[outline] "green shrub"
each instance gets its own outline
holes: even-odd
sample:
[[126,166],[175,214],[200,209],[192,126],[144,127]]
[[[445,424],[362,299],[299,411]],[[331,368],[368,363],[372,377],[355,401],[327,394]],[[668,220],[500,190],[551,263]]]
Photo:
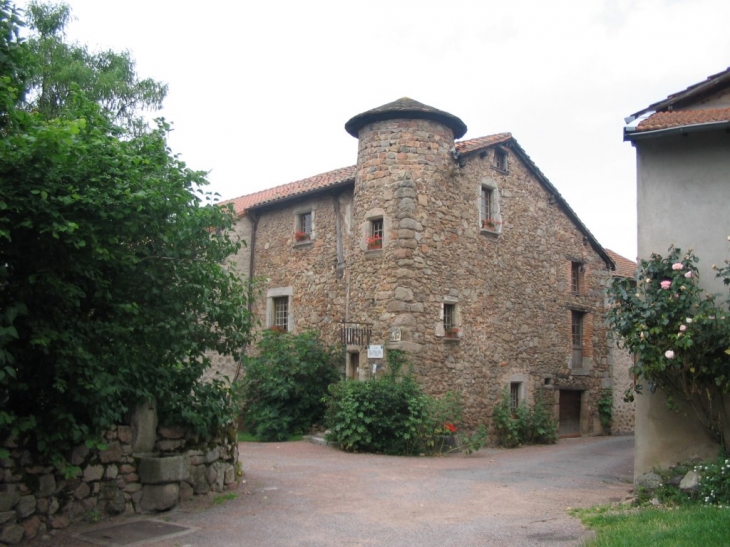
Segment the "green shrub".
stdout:
[[693,468],[700,474],[699,488],[698,492],[699,498],[703,503],[711,505],[730,506],[730,460],[720,457],[717,462],[698,465]]
[[510,448],[525,444],[551,444],[557,442],[557,424],[548,408],[547,409],[540,396],[531,408],[523,403],[518,406],[513,413],[511,406],[510,392],[506,387],[502,393],[502,397],[500,401],[495,407],[493,414],[493,421],[499,444],[506,447]]
[[[423,393],[410,374],[399,374],[406,362],[403,352],[389,351],[388,356],[389,367],[383,375],[364,382],[344,381],[330,386],[326,419],[330,432],[330,439],[340,445],[344,450],[356,452],[371,452],[396,455],[412,455],[424,453],[438,453],[444,450],[446,438],[456,432],[461,416],[461,405],[458,395],[449,394],[437,400]],[[469,452],[480,449],[486,441],[486,429],[482,426],[472,437],[460,436],[462,450]]]
[[266,330],[258,344],[258,355],[244,360],[245,376],[242,382],[244,423],[245,428],[263,442],[287,440],[290,436],[308,432],[311,426],[322,419],[325,409],[324,399],[329,385],[340,378],[337,366],[341,356],[335,348],[326,346],[315,332],[307,332],[296,335],[275,330]]
[[613,394],[612,389],[608,388],[603,390],[601,398],[598,401],[598,413],[600,421],[606,434],[610,434],[613,420]]

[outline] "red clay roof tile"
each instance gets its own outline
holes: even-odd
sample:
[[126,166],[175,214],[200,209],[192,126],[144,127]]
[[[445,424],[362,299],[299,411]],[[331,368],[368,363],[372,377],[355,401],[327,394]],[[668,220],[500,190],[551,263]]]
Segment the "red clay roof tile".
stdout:
[[616,277],[624,277],[633,278],[635,274],[637,266],[636,262],[622,256],[609,249],[605,249],[606,252],[616,265],[616,270],[611,274]]
[[655,113],[648,118],[640,122],[636,128],[636,132],[658,130],[686,126],[717,122],[726,122],[730,121],[730,108],[716,108],[714,109],[666,111]]
[[[237,216],[243,216],[248,209],[270,203],[286,199],[331,187],[354,182],[356,166],[349,166],[304,179],[221,202],[220,206],[232,203]],[[472,139],[456,143],[456,150],[463,154],[471,152],[510,140],[512,137],[510,133],[502,133],[500,134]]]

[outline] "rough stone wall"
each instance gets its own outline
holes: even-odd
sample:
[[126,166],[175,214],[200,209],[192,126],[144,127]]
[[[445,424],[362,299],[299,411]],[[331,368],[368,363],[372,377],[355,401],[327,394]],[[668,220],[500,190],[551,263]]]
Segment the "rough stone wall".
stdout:
[[[339,222],[341,237],[350,230],[350,216],[352,208],[352,189],[348,188],[340,191],[301,200],[260,212],[256,229],[255,254],[255,276],[262,278],[262,283],[257,288],[258,295],[254,304],[254,311],[261,322],[261,328],[267,328],[267,307],[269,303],[269,291],[290,287],[290,326],[293,333],[311,329],[319,330],[327,343],[339,342],[341,321],[345,319],[347,288],[347,278],[343,275],[338,275],[337,236],[338,230],[335,223]],[[297,215],[305,212],[313,212],[313,232],[310,241],[297,242],[293,236],[297,228]],[[342,256],[347,252],[343,247]]]
[[[557,414],[560,389],[582,390],[582,434],[601,434],[596,407],[602,388],[611,384],[604,314],[604,292],[610,276],[604,262],[512,149],[506,148],[508,170],[494,169],[494,148],[455,161],[452,157],[453,135],[450,129],[428,120],[392,120],[372,123],[361,129],[355,186],[257,211],[255,275],[267,278],[254,308],[266,327],[267,290],[290,288],[292,330],[318,329],[329,342],[338,342],[341,319],[372,324],[372,344],[409,351],[417,378],[426,391],[437,396],[451,390],[462,392],[467,427],[491,420],[492,408],[511,381],[524,382],[524,397],[531,402],[542,392]],[[571,309],[584,313],[584,367],[572,371]],[[503,223],[492,229],[482,229],[479,205],[482,186],[493,190],[494,217]],[[294,239],[297,213],[314,210],[314,234],[311,242],[297,244]],[[368,250],[366,242],[372,220],[382,218],[385,230],[382,250]],[[444,305],[455,305],[459,335],[445,337],[442,318]],[[580,294],[571,293],[571,264],[574,260],[584,265]],[[360,352],[361,379],[383,360],[367,360],[365,347],[347,349]],[[338,275],[336,218],[339,214],[344,270]]]
[[[526,398],[532,401],[537,390],[549,391],[557,404],[559,388],[586,390],[583,434],[599,433],[596,405],[603,380],[609,378],[606,331],[603,325],[604,291],[609,276],[605,265],[583,236],[517,157],[508,148],[508,172],[493,169],[494,152],[466,157],[463,168],[450,158],[450,130],[433,122],[417,120],[372,123],[361,130],[354,208],[355,224],[366,224],[369,213],[382,211],[386,232],[383,251],[364,251],[362,244],[364,231],[354,230],[349,264],[352,290],[351,309],[356,320],[373,322],[374,343],[411,352],[420,383],[433,395],[456,389],[464,395],[465,417],[469,425],[489,421],[493,406],[512,377],[527,377]],[[570,369],[572,350],[570,308],[585,312],[585,368],[577,372]],[[479,191],[483,185],[493,189],[495,215],[503,223],[492,231],[480,228]],[[456,340],[444,336],[441,314],[443,304],[456,305],[460,334]],[[582,292],[576,296],[571,293],[570,260],[579,260],[585,267]],[[389,342],[390,334],[396,328],[401,342]]]
[[234,490],[239,486],[240,474],[237,443],[229,439],[214,440],[204,448],[197,447],[183,429],[160,427],[155,447],[159,454],[174,454],[185,462],[186,475],[183,479],[158,481],[153,484],[143,484],[138,468],[140,460],[138,455],[132,453],[133,430],[130,426],[121,425],[112,428],[105,435],[106,450],[91,450],[82,444],[71,454],[70,463],[81,468],[80,477],[67,479],[56,467],[37,463],[29,450],[18,447],[13,441],[7,441],[4,447],[10,451],[10,458],[0,461],[0,545],[15,544],[52,530],[66,528],[71,522],[87,519],[97,519],[109,515],[140,513],[168,509],[179,501],[212,491]]

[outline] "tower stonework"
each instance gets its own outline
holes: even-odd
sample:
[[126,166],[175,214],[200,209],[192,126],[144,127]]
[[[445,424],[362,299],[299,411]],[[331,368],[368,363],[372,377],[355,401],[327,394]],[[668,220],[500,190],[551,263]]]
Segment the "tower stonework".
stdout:
[[[404,349],[416,357],[429,340],[438,317],[434,315],[434,300],[441,297],[430,293],[432,279],[444,273],[444,266],[432,251],[434,242],[442,237],[444,219],[433,215],[433,205],[448,200],[445,182],[458,166],[453,158],[454,139],[463,136],[467,128],[460,119],[407,98],[394,102],[356,116],[346,124],[347,131],[358,138],[359,144],[355,180],[353,209],[355,213],[351,244],[352,254],[349,261],[350,297],[350,316],[352,320],[372,324],[373,341],[390,349]],[[373,223],[382,221],[383,230],[382,249],[368,249],[368,238],[372,235]]]

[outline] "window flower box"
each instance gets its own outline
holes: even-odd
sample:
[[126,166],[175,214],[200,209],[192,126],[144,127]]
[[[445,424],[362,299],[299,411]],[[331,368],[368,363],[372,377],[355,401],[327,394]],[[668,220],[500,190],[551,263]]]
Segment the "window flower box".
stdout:
[[372,236],[367,238],[367,250],[377,250],[382,249],[382,236]]
[[446,337],[451,338],[458,338],[459,334],[459,329],[456,327],[453,327],[445,329],[445,333]]
[[307,232],[297,231],[294,234],[295,240],[298,242],[310,241],[310,233]]
[[501,225],[502,225],[502,221],[490,218],[482,219],[482,228],[485,229],[494,231],[498,230]]

